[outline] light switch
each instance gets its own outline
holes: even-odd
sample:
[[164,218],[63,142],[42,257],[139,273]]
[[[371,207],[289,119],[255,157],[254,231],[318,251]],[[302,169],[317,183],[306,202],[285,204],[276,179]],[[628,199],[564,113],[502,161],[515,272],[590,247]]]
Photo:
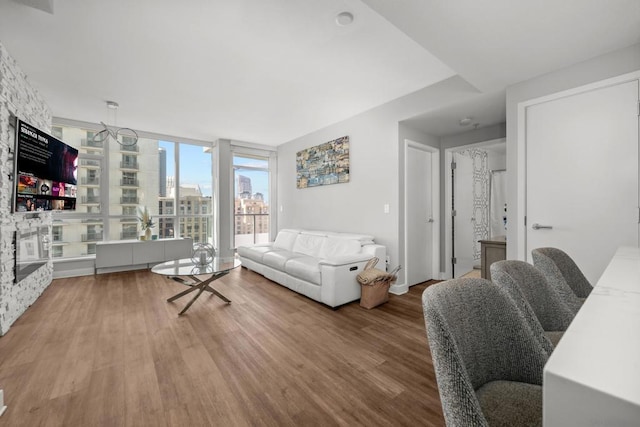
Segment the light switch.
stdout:
[[390,212],[390,205],[388,204],[384,204],[384,213],[387,214]]

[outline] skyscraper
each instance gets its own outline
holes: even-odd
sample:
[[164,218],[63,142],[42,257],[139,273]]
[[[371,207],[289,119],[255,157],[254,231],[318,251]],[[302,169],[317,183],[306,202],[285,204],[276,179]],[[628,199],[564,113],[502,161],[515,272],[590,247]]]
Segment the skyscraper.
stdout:
[[252,192],[251,178],[241,175],[237,175],[237,184],[236,188],[238,193],[238,196],[243,199],[247,198],[251,198]]

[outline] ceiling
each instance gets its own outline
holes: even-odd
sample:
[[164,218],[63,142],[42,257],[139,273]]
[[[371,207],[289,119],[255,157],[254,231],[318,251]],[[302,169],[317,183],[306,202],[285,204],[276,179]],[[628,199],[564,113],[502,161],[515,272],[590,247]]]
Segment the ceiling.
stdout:
[[640,0],[543,0],[531,1],[491,0],[487,1],[467,0],[444,1],[440,0],[362,0],[483,92],[491,92],[503,89],[507,86],[555,70],[640,42]]
[[[430,111],[402,122],[406,125],[435,136],[443,136],[466,132],[478,127],[484,127],[505,122],[506,114],[505,90],[484,94],[479,94],[464,102],[451,104],[436,110]],[[464,118],[469,118],[470,122],[464,126],[459,123]]]
[[[467,115],[482,126],[504,122],[504,88],[508,85],[640,42],[640,2],[636,0],[541,0],[533,2],[458,0],[449,3],[436,0],[295,0],[191,0],[185,3],[166,0],[63,0],[17,0],[0,2],[0,40],[51,107],[54,116],[92,122],[107,121],[145,131],[203,140],[225,138],[275,146],[458,74],[481,91],[479,95],[463,104],[448,106],[408,121],[411,125],[437,136],[459,132],[458,120]],[[335,16],[342,11],[352,12],[356,18],[350,26],[337,26]],[[107,99],[121,104],[115,117],[106,109]]]

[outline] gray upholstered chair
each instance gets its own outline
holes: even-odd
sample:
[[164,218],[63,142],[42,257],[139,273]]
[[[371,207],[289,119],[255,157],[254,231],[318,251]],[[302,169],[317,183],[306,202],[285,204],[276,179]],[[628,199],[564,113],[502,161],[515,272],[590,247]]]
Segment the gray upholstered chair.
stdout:
[[556,248],[546,247],[532,250],[532,256],[535,267],[539,269],[551,284],[560,284],[562,289],[566,289],[562,282],[564,282],[582,302],[588,297],[593,288],[582,272],[570,256],[563,251]]
[[[563,334],[575,316],[575,311],[566,303],[558,290],[548,282],[542,273],[534,266],[523,261],[511,260],[494,262],[490,268],[493,283],[509,294],[528,321],[532,324],[539,323],[548,338],[555,347]],[[576,304],[580,304],[576,296],[574,298]]]
[[422,298],[427,334],[445,419],[447,426],[505,426],[542,425],[542,382],[543,368],[552,350],[551,344],[541,336],[541,331],[534,331],[507,294],[486,279],[459,278],[429,286],[424,292]]

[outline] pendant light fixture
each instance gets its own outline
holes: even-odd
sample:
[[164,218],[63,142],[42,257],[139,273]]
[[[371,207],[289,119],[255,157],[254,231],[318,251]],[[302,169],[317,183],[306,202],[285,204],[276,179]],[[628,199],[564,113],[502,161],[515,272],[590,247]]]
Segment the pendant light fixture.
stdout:
[[123,146],[135,146],[138,140],[138,135],[133,129],[127,128],[117,128],[117,111],[119,107],[118,103],[114,101],[106,101],[107,112],[113,111],[114,120],[113,121],[115,131],[103,122],[100,122],[103,127],[103,129],[94,135],[93,140],[95,142],[102,142],[107,140],[110,138],[114,140],[119,144]]

